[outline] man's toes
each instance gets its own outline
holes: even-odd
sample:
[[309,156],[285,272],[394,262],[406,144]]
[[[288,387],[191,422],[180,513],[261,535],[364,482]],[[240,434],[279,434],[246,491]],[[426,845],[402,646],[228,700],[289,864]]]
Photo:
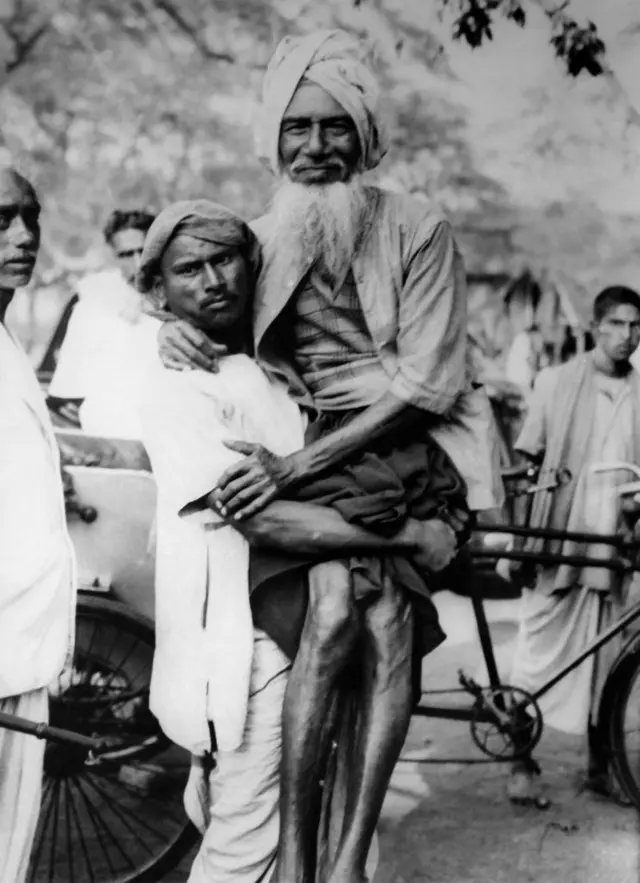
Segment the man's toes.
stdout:
[[507,786],[507,795],[510,802],[514,805],[532,807],[541,810],[549,808],[550,804],[549,800],[541,794],[541,790],[533,773],[527,770],[516,769],[511,772]]

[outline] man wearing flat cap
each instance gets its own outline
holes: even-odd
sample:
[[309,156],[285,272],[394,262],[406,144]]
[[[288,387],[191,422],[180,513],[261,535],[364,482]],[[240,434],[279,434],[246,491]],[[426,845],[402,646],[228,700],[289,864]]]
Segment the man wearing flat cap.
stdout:
[[272,386],[251,357],[251,302],[259,264],[259,249],[254,234],[240,218],[221,206],[203,199],[175,203],[163,209],[147,233],[136,285],[153,307],[177,318],[226,353],[215,372],[166,370],[159,364],[151,371],[143,399],[142,420],[144,441],[158,487],[155,604],[156,643],[150,690],[150,707],[168,736],[191,753],[194,763],[184,799],[188,814],[204,836],[189,878],[193,883],[267,880],[273,867],[278,834],[278,770],[281,754],[281,714],[290,661],[263,630],[253,629],[248,590],[248,545],[240,533],[227,528],[212,511],[185,513],[185,507],[211,490],[227,466],[239,458],[221,442],[235,438],[257,441],[284,455],[303,444],[303,426],[298,408],[281,386]]
[[[472,377],[467,344],[467,299],[463,264],[449,224],[435,208],[409,196],[387,192],[365,182],[364,174],[376,168],[387,151],[387,135],[380,107],[380,90],[361,42],[341,31],[324,31],[281,41],[269,66],[264,81],[261,153],[269,162],[278,183],[269,213],[253,224],[264,254],[254,307],[254,343],[257,359],[274,376],[282,378],[311,419],[305,449],[281,458],[257,445],[236,445],[246,459],[228,469],[218,484],[220,511],[227,517],[244,520],[271,502],[365,451],[379,451],[391,442],[417,442],[429,433],[449,455],[467,484],[469,508],[476,511],[501,505],[502,495],[488,398]],[[277,883],[298,883],[313,880],[313,774],[327,750],[326,720],[335,684],[343,667],[346,649],[354,653],[363,620],[381,660],[362,681],[362,708],[368,720],[358,750],[356,781],[329,879],[331,883],[364,879],[364,861],[392,770],[406,736],[412,706],[412,608],[404,593],[391,589],[383,576],[384,592],[374,607],[345,604],[328,579],[310,586],[310,604],[303,642],[292,670],[285,699],[282,783],[282,822]],[[214,353],[175,323],[161,333],[161,353],[165,359],[197,359],[202,366]],[[450,542],[445,525],[440,523],[443,548]]]

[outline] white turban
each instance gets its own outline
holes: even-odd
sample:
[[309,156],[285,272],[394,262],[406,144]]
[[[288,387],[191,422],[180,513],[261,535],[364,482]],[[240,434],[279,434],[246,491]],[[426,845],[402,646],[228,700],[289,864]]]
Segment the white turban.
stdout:
[[283,116],[302,80],[317,84],[340,104],[353,120],[358,134],[361,150],[360,166],[362,171],[375,168],[387,151],[387,135],[381,113],[381,89],[376,77],[366,61],[367,47],[359,40],[346,32],[338,30],[324,30],[300,37],[285,37],[278,46],[265,74],[263,92],[262,119],[258,127],[258,155],[268,160],[274,173],[280,171],[279,140]]

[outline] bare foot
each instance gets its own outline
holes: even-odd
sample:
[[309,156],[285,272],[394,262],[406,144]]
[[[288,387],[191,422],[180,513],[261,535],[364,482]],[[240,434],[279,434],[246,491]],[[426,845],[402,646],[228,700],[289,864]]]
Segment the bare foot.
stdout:
[[540,787],[536,780],[537,775],[533,770],[522,764],[514,764],[507,785],[507,795],[510,802],[515,805],[531,807],[542,810],[549,809],[550,801],[542,795]]
[[608,799],[622,807],[628,808],[634,805],[624,792],[611,772],[589,772],[581,782],[579,788],[580,792],[588,792]]

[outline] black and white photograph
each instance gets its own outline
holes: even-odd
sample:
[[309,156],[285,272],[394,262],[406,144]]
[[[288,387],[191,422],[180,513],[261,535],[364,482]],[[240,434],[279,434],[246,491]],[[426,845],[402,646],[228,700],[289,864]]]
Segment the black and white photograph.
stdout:
[[635,0],[0,0],[0,883],[640,883],[640,4]]

